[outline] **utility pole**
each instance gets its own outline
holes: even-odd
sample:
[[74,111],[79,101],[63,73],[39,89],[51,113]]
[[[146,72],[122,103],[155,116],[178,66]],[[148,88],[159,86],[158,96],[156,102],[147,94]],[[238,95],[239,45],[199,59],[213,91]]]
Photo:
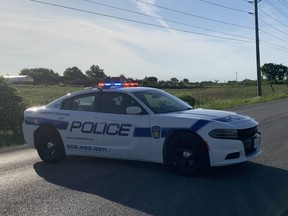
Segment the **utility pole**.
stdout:
[[[260,65],[260,57],[259,40],[259,35],[258,20],[258,0],[254,0],[254,5],[255,13],[254,11],[255,19],[255,27],[256,45],[256,56],[257,74],[257,80],[258,92],[258,96],[262,96],[261,76]],[[261,0],[259,1],[260,2]]]

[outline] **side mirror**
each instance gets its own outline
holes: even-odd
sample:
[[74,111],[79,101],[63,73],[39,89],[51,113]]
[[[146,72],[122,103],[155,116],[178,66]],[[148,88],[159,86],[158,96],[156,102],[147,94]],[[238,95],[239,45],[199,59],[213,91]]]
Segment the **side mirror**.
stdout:
[[136,115],[142,113],[142,109],[140,107],[136,106],[131,106],[126,108],[126,113],[130,115]]

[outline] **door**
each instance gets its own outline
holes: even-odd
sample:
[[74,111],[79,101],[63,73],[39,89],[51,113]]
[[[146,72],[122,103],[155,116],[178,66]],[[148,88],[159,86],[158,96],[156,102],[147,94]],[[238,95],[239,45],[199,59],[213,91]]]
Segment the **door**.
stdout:
[[68,128],[61,134],[66,150],[66,154],[89,155],[99,154],[105,152],[105,149],[98,146],[97,139],[96,128],[97,130],[97,122],[94,121],[96,114],[96,109],[98,102],[98,93],[91,93],[73,97],[63,101],[61,105],[61,109],[67,113],[65,117],[69,122]]
[[126,109],[127,107],[136,106],[141,107],[130,95],[122,92],[108,92],[102,91],[102,102],[101,113],[97,113],[96,117],[97,127],[97,140],[99,144],[107,149],[107,155],[117,158],[134,159],[148,159],[150,156],[150,145],[151,133],[149,120],[149,116],[143,108],[142,109],[142,113],[133,115],[127,114]]

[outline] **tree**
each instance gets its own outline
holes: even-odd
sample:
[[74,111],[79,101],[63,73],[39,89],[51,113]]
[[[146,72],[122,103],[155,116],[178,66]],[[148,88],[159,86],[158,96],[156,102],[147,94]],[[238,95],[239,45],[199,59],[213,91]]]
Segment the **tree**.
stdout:
[[185,84],[189,84],[189,79],[185,78],[183,80],[184,85]]
[[166,88],[167,86],[167,85],[166,81],[162,80],[161,79],[158,83],[158,86],[156,87],[161,88]]
[[85,80],[87,78],[78,67],[74,66],[75,67],[70,67],[65,70],[63,74],[63,78],[66,80]]
[[54,72],[53,70],[44,68],[36,68],[30,69],[26,68],[21,70],[20,75],[28,75],[32,77],[34,81],[35,84],[53,84],[58,83],[60,82],[60,78],[59,74]]
[[97,65],[92,65],[89,70],[86,71],[86,74],[89,79],[94,80],[98,82],[101,82],[107,77],[106,74],[105,74],[103,69],[102,69]]
[[146,76],[143,81],[143,85],[145,86],[149,86],[153,87],[157,86],[158,78],[153,76],[152,77],[148,77]]
[[170,79],[171,87],[176,88],[180,87],[179,86],[179,80],[176,78],[174,77]]
[[21,130],[21,125],[23,121],[23,113],[25,109],[25,104],[22,97],[16,89],[2,77],[0,77],[0,113],[1,113],[0,118],[0,132],[11,131],[16,134],[17,134],[21,133],[22,129]]
[[63,80],[65,84],[76,85],[80,85],[89,86],[91,85],[91,81],[89,81],[87,77],[82,72],[78,67],[74,66],[75,67],[70,68],[72,67],[67,68],[63,73]]
[[267,63],[266,63],[261,67],[261,71],[263,75],[268,79],[266,80],[283,80],[288,74],[288,67],[281,64]]
[[171,77],[171,82],[175,84],[176,84],[180,81],[176,78],[174,76],[172,79]]
[[64,77],[68,79],[69,80],[85,79],[86,77],[78,67],[74,66],[74,67],[71,68],[71,67],[68,68],[64,71],[63,76]]
[[153,83],[154,83],[154,84],[158,82],[158,78],[153,76],[152,77],[148,77],[147,80],[148,82]]

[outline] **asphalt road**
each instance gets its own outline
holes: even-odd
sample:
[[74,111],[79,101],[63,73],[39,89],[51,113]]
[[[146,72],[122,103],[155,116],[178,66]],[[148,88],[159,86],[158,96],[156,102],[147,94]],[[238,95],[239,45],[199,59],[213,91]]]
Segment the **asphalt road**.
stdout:
[[288,99],[278,101],[254,105],[237,109],[237,111],[251,116],[259,122],[263,137],[262,141],[263,153],[257,158],[252,161],[233,166],[225,167],[211,168],[205,176],[194,178],[180,177],[170,170],[159,164],[137,162],[83,157],[68,157],[63,163],[55,164],[46,164],[40,160],[35,150],[27,148],[26,146],[0,151],[0,215],[54,215],[128,215],[206,215],[242,215],[273,216],[288,215]]

